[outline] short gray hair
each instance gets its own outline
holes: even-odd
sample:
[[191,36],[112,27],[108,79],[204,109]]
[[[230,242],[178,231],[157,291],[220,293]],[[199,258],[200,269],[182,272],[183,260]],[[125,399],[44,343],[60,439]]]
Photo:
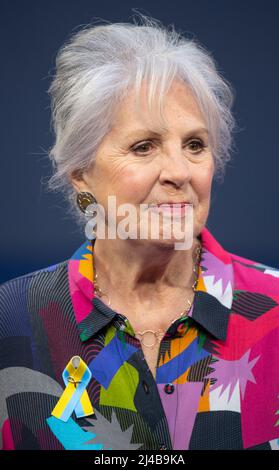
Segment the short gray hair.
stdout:
[[161,117],[163,99],[173,80],[177,78],[183,81],[190,89],[195,97],[209,129],[209,137],[215,164],[215,180],[223,180],[226,163],[230,160],[234,144],[232,134],[236,124],[232,111],[234,96],[233,87],[221,74],[212,55],[195,38],[187,38],[172,27],[165,27],[158,20],[139,14],[141,22],[125,23],[89,24],[73,34],[58,51],[56,59],[56,70],[48,92],[51,98],[51,122],[55,135],[55,141],[49,152],[54,171],[48,182],[49,189],[62,191],[70,202],[70,210],[82,216],[75,203],[76,192],[71,183],[70,176],[73,172],[78,173],[88,169],[93,162],[100,143],[112,125],[114,115],[123,97],[134,87],[138,96],[144,79],[148,85],[148,104],[150,110],[159,105]]

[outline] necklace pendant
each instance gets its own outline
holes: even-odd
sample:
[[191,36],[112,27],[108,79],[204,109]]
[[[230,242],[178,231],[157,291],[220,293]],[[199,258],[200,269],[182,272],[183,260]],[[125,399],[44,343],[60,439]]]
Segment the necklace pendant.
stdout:
[[[142,344],[146,347],[147,347],[151,348],[157,344],[159,335],[162,335],[162,331],[160,330],[159,330],[155,332],[152,330],[144,330],[146,331],[136,333],[136,337],[141,335],[142,339],[138,338]],[[146,335],[146,338],[144,338],[144,335]],[[153,341],[153,342],[150,341],[154,340]]]

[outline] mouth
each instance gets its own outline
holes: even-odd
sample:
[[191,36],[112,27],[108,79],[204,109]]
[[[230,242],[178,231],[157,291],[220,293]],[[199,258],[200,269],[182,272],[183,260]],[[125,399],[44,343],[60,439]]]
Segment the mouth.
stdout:
[[150,204],[149,207],[152,210],[158,213],[160,213],[179,216],[184,216],[189,208],[194,205],[192,203],[184,202],[172,202],[168,203]]

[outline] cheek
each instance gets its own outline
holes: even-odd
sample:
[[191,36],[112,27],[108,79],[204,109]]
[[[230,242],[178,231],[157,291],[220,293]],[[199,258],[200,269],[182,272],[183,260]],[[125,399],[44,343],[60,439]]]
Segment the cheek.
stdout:
[[115,191],[119,196],[119,198],[127,202],[129,201],[134,202],[141,202],[148,195],[154,184],[156,180],[156,176],[152,170],[150,166],[139,166],[134,164],[132,165],[128,165],[122,168],[118,173],[117,177],[114,181],[114,187]]
[[201,168],[199,168],[197,172],[194,176],[192,180],[192,183],[199,201],[199,202],[204,203],[205,203],[210,199],[211,190],[213,175],[213,167],[212,165]]

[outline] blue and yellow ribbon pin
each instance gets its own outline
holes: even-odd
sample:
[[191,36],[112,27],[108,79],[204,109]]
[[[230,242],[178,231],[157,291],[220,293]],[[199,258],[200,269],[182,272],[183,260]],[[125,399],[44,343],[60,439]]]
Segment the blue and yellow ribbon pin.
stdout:
[[77,418],[95,414],[89,398],[86,388],[92,376],[91,371],[82,359],[78,356],[74,356],[69,362],[63,372],[62,376],[66,387],[58,402],[53,410],[51,415],[65,422],[70,418],[70,417],[74,410]]

